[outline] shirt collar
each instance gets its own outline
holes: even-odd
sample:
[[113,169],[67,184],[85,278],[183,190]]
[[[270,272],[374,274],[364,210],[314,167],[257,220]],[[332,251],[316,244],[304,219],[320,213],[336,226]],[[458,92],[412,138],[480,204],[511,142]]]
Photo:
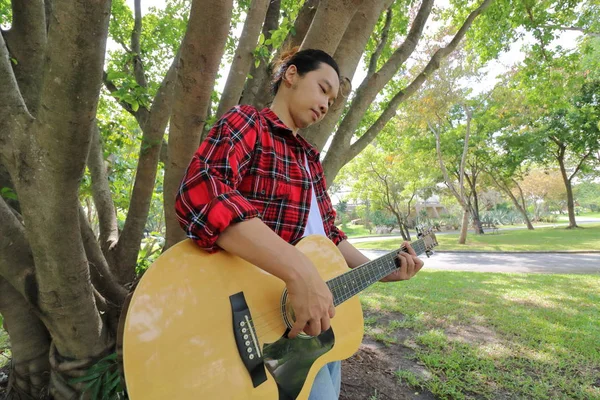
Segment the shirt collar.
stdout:
[[260,113],[272,127],[272,132],[285,137],[287,139],[293,141],[301,146],[305,150],[308,160],[315,161],[319,160],[319,153],[317,149],[299,134],[294,137],[292,130],[286,126],[270,108],[264,108]]

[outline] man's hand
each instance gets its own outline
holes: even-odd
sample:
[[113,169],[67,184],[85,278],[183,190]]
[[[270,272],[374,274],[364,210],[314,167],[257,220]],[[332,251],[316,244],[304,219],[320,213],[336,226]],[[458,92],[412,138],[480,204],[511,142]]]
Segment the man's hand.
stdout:
[[300,253],[296,270],[298,273],[294,278],[286,282],[290,302],[294,312],[296,321],[288,335],[289,338],[294,338],[302,331],[311,336],[316,336],[330,328],[330,319],[334,317],[335,313],[332,294],[328,287],[319,274],[313,263],[307,257]]
[[423,267],[424,263],[422,260],[417,257],[416,253],[409,242],[405,241],[403,245],[407,250],[406,252],[400,251],[397,256],[396,262],[399,268],[379,281],[383,282],[392,282],[406,280],[411,278]]

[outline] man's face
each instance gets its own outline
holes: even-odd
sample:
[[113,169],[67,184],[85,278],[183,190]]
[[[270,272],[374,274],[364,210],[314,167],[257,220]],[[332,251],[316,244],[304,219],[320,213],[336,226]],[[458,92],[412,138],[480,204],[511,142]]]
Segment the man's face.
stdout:
[[325,63],[321,63],[319,68],[313,71],[307,73],[303,76],[299,76],[294,65],[290,66],[286,72],[286,76],[292,84],[289,99],[289,111],[296,127],[301,129],[309,126],[323,119],[338,94],[339,88],[339,77],[333,68]]

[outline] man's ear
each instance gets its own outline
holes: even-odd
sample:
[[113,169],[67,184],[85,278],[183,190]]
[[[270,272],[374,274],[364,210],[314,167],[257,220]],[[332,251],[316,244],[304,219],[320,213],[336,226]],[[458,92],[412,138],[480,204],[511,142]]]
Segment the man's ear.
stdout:
[[292,64],[286,69],[283,80],[285,81],[288,87],[291,86],[296,83],[297,78],[298,76],[298,72],[296,66]]

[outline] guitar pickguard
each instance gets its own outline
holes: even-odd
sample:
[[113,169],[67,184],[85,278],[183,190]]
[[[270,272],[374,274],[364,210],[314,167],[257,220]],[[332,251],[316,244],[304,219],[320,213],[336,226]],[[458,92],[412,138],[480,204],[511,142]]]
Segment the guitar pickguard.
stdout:
[[332,349],[335,342],[335,337],[332,328],[315,337],[289,339],[286,334],[274,343],[266,344],[263,349],[263,359],[265,365],[277,383],[280,400],[291,400],[296,399],[304,384],[309,371],[314,362],[325,353]]

